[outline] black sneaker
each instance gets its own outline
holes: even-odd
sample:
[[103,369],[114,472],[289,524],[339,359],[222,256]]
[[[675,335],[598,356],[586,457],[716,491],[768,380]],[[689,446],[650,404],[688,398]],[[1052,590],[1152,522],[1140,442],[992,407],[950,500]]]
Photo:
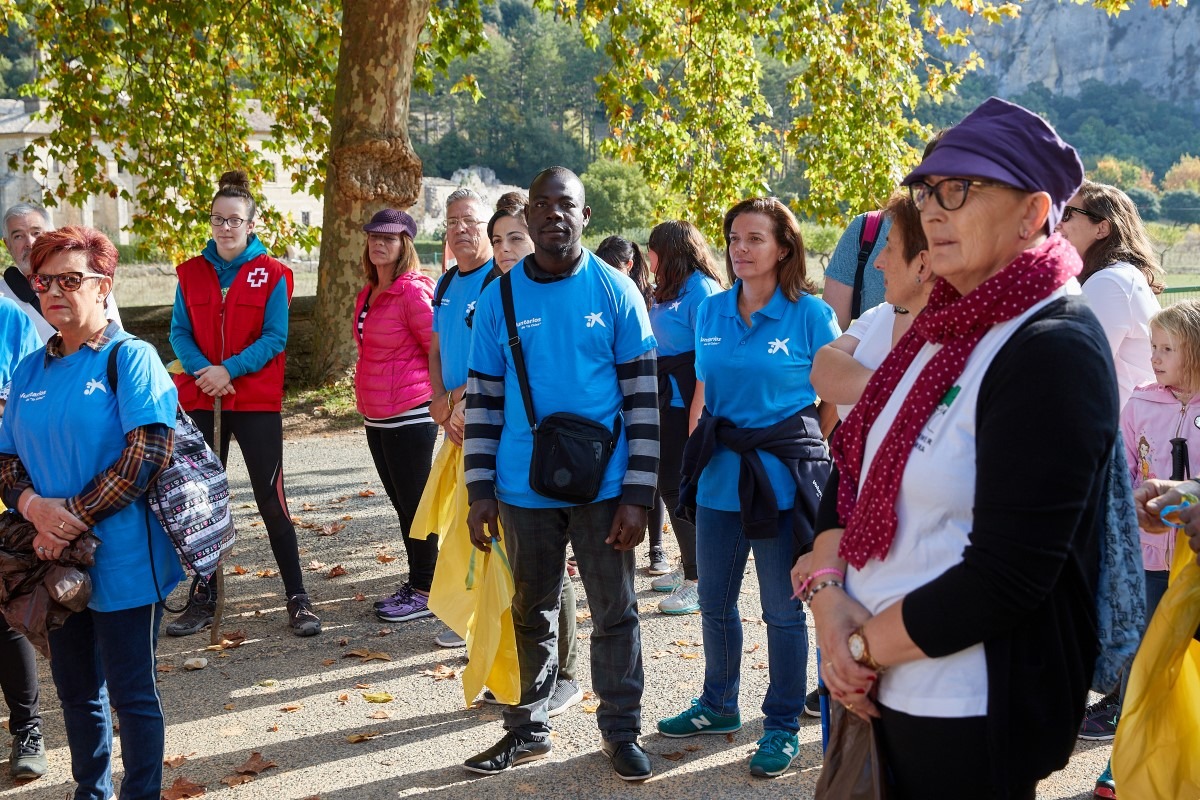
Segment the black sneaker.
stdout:
[[548,703],[548,717],[556,717],[581,701],[583,697],[583,691],[574,680],[561,679],[557,681]]
[[208,595],[206,591],[193,593],[189,600],[189,604],[182,614],[166,626],[166,631],[168,635],[176,637],[188,636],[199,632],[213,623],[216,607],[216,602],[207,599]]
[[35,728],[16,734],[13,738],[11,749],[10,764],[10,773],[12,777],[20,781],[31,780],[45,775],[48,770],[48,764],[42,735],[39,728]]
[[1108,695],[1087,708],[1078,734],[1080,739],[1098,741],[1105,741],[1114,739],[1121,711],[1119,699],[1112,695]]
[[821,718],[820,698],[818,690],[814,690],[806,696],[804,706],[804,715],[816,718]]
[[549,740],[539,741],[524,741],[509,732],[495,745],[464,762],[463,767],[469,771],[486,775],[496,774],[518,765],[544,758],[552,752],[552,745]]
[[294,634],[303,637],[312,636],[321,633],[322,628],[320,618],[314,613],[312,604],[308,595],[303,593],[292,596],[287,603],[287,609],[289,617],[289,624]]

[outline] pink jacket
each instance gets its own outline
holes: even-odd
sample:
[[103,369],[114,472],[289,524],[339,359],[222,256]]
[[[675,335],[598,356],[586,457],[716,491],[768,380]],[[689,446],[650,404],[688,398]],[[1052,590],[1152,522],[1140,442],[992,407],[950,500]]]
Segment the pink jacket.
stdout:
[[371,290],[370,284],[362,290],[355,304],[354,333],[359,355],[355,378],[357,409],[366,417],[380,419],[392,417],[430,400],[431,392],[428,361],[431,340],[433,280],[417,271],[401,274],[369,307],[360,337],[356,325]]
[[[1135,388],[1121,415],[1122,432],[1133,486],[1136,490],[1145,480],[1153,478],[1172,478],[1172,438],[1186,438],[1189,453],[1188,466],[1190,476],[1200,477],[1200,393],[1184,406],[1166,387],[1156,383],[1148,383]],[[1174,549],[1175,533],[1153,534],[1141,531],[1144,567],[1148,572],[1169,570]]]

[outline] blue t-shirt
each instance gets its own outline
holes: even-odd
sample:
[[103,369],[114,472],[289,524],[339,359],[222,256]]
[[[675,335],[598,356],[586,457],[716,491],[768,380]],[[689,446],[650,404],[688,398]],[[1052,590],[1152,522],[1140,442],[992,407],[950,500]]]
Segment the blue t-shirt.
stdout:
[[[841,335],[832,307],[814,295],[802,295],[795,303],[789,301],[779,287],[768,304],[751,315],[752,327],[747,327],[739,315],[737,304],[741,286],[740,280],[731,289],[711,297],[701,305],[697,317],[696,340],[696,367],[698,380],[703,381],[705,405],[712,415],[725,418],[742,428],[759,428],[776,424],[815,402],[817,396],[810,382],[811,363],[818,349]],[[723,511],[740,511],[738,492],[740,456],[719,443],[698,482],[697,504]],[[765,451],[759,455],[769,476],[780,511],[792,508],[796,485],[782,462]]]
[[[123,345],[118,355],[118,397],[114,397],[107,376],[108,353],[117,340],[129,337],[120,331],[99,353],[86,345],[63,359],[40,354],[24,359],[16,370],[0,436],[0,452],[17,455],[31,478],[35,492],[46,498],[68,498],[78,494],[93,477],[114,464],[126,445],[125,434],[138,426],[160,423],[174,427],[178,393],[152,345],[139,340]],[[96,551],[95,566],[89,570],[93,586],[89,608],[102,612],[117,611],[151,604],[170,593],[184,576],[171,542],[149,509],[145,495],[97,524],[94,532],[102,543]]]
[[[857,269],[860,240],[866,215],[862,213],[853,219],[839,240],[825,271],[825,278],[835,280],[853,289]],[[885,247],[892,222],[890,216],[883,215],[875,242],[864,270],[863,289],[861,311],[863,312],[884,302],[884,281],[882,272],[874,267],[875,261]]]
[[[691,274],[676,298],[662,303],[655,302],[649,312],[650,319],[655,338],[658,344],[657,351],[660,356],[672,356],[695,350],[695,330],[697,310],[702,302],[709,296],[722,291],[721,285],[701,272],[696,271]],[[672,398],[670,406],[680,408],[687,407],[682,398],[675,378],[671,377]]]
[[42,348],[42,343],[33,322],[15,302],[5,297],[0,297],[0,335],[3,343],[0,347],[0,400],[7,399],[9,383],[17,366],[24,357]]
[[[471,341],[472,329],[466,323],[467,315],[474,309],[483,287],[484,280],[493,268],[494,260],[490,259],[480,267],[468,273],[456,273],[441,299],[440,306],[434,305],[432,329],[438,335],[443,385],[448,390],[466,384]],[[438,290],[449,277],[444,274],[437,284]]]
[[[622,409],[623,399],[615,365],[630,361],[654,349],[655,341],[643,298],[632,280],[611,268],[586,249],[576,272],[559,281],[537,283],[527,275],[523,260],[511,269],[514,305],[537,420],[564,410],[612,427]],[[571,504],[545,497],[529,488],[528,472],[532,451],[532,437],[511,357],[500,291],[500,280],[495,280],[482,292],[474,317],[470,369],[489,376],[504,376],[504,423],[497,454],[495,485],[498,499],[510,505],[531,508],[565,507]],[[610,499],[620,495],[628,458],[628,446],[622,430],[596,500]]]

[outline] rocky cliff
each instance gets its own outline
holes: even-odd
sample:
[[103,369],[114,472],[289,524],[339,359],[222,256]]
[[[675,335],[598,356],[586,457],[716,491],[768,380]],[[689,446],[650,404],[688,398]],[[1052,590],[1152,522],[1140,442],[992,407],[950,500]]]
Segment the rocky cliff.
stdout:
[[[1135,80],[1156,97],[1200,111],[1200,9],[1196,4],[1186,7],[1150,8],[1147,0],[1134,0],[1135,7],[1114,18],[1097,9],[1054,0],[1027,0],[1019,18],[992,27],[976,19],[974,45],[986,61],[985,72],[997,78],[1001,96],[1011,96],[1031,84],[1041,84],[1058,94],[1075,95],[1084,80],[1095,79],[1114,84]],[[961,18],[948,11],[943,15],[948,23]]]

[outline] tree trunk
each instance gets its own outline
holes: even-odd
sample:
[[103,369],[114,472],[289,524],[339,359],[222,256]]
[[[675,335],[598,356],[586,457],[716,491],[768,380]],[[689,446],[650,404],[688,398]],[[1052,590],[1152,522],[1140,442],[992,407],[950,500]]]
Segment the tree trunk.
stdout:
[[429,12],[430,0],[344,0],[342,4],[342,29],[330,139],[330,153],[324,197],[324,212],[314,324],[314,354],[310,374],[315,381],[324,383],[342,376],[357,360],[351,326],[354,301],[363,284],[361,262],[365,239],[361,227],[373,213],[385,207],[407,209],[418,200],[421,183],[421,164],[410,143],[408,131],[409,101],[417,39]]

